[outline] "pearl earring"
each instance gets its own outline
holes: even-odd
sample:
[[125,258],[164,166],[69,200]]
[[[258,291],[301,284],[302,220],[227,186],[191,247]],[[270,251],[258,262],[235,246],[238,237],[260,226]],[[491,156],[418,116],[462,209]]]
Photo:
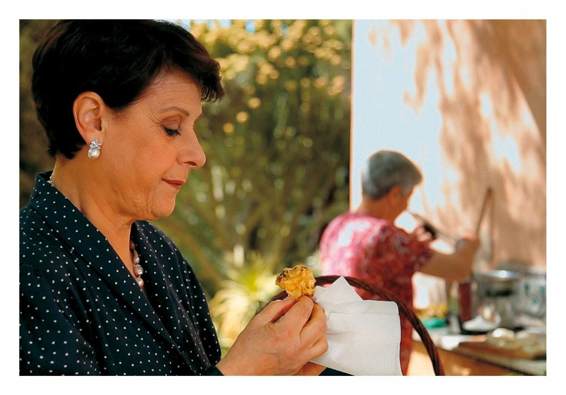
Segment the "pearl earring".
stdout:
[[93,139],[89,145],[88,156],[89,159],[96,159],[100,156],[102,143],[98,142],[97,138]]

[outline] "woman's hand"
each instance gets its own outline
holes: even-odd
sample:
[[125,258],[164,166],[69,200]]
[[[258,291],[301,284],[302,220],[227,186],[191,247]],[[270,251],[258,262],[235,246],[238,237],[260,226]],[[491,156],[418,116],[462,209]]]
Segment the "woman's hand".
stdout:
[[325,366],[320,365],[310,362],[309,362],[301,368],[296,374],[296,375],[309,376],[317,376],[321,374],[326,368]]
[[477,251],[480,245],[479,239],[475,237],[468,236],[460,239],[456,242],[455,252],[461,256],[466,257],[473,257]]
[[292,375],[300,372],[307,373],[314,373],[317,369],[307,364],[310,360],[323,354],[327,350],[326,329],[326,319],[323,309],[308,297],[303,296],[297,300],[290,298],[280,301],[272,302],[253,318],[245,329],[239,336],[227,355],[216,367],[225,375]]
[[416,227],[412,232],[416,239],[420,241],[420,242],[424,242],[428,243],[433,241],[436,240],[437,236],[436,231],[431,225],[425,224],[421,224]]
[[459,239],[456,243],[454,255],[456,260],[458,264],[457,273],[461,279],[460,281],[467,279],[472,273],[472,267],[475,255],[480,245],[478,238],[469,236]]

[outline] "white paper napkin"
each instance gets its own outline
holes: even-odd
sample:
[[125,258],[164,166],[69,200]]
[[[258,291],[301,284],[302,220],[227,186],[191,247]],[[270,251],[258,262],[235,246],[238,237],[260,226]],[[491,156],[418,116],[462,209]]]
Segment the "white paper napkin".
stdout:
[[327,331],[328,349],[326,353],[315,359],[312,362],[353,375],[401,375],[399,354],[400,350],[400,322],[398,308],[395,302],[363,300],[342,276],[331,285],[327,287],[315,287],[314,300],[324,308],[327,318]]

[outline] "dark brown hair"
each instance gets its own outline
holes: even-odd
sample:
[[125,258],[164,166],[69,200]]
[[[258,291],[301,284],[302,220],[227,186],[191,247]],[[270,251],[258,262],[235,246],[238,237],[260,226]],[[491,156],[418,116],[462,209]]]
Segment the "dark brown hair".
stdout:
[[117,111],[123,109],[138,98],[151,83],[160,71],[168,67],[182,70],[200,85],[203,101],[213,101],[222,97],[224,93],[221,82],[219,65],[190,33],[179,26],[169,22],[146,20],[67,20],[59,22],[51,28],[34,53],[33,64],[32,91],[39,120],[45,129],[49,142],[49,153],[53,156],[58,152],[70,159],[85,143],[75,126],[72,110],[73,102],[80,93],[92,90],[102,97],[106,105]]

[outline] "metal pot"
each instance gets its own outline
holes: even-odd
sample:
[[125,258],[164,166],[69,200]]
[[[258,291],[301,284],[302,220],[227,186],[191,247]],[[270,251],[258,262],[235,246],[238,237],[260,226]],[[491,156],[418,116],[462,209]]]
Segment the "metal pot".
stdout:
[[520,274],[516,272],[505,270],[494,270],[486,272],[473,274],[480,290],[486,295],[493,296],[508,296],[514,293],[521,278]]
[[513,329],[516,325],[516,316],[515,301],[519,283],[522,277],[520,273],[507,270],[494,270],[486,272],[473,274],[477,286],[478,310],[479,314],[485,319],[501,327]]

